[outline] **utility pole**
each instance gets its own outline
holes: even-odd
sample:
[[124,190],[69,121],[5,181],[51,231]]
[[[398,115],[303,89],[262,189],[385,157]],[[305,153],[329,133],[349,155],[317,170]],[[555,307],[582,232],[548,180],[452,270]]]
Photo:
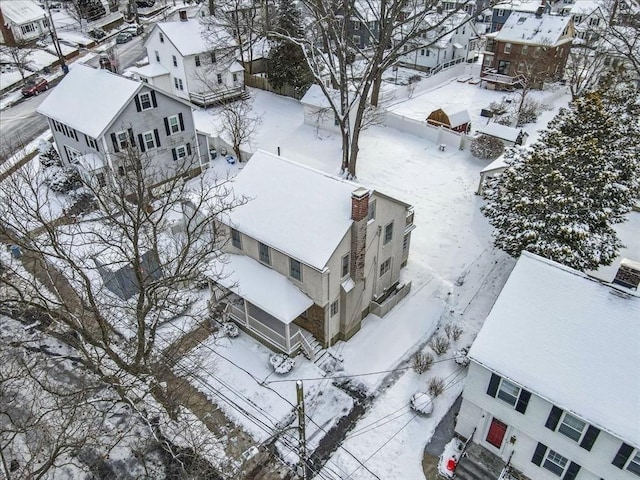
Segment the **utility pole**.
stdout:
[[44,0],[44,2],[49,19],[49,30],[51,34],[52,40],[61,65],[61,68],[64,74],[67,74],[69,70],[65,62],[65,59],[60,46],[52,16],[48,0]]
[[302,480],[307,480],[307,474],[306,461],[307,457],[306,446],[305,421],[304,395],[303,388],[303,382],[299,379],[296,383],[297,405],[299,440],[299,460],[302,478]]

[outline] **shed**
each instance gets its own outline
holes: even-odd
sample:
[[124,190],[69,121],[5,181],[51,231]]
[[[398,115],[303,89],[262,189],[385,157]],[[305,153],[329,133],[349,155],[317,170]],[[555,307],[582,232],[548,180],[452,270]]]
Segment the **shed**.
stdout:
[[493,122],[477,128],[478,133],[500,139],[508,145],[523,145],[529,135],[521,129],[503,125]]
[[490,178],[503,172],[508,166],[504,159],[504,155],[501,155],[496,159],[484,168],[480,173],[480,179],[478,187],[476,194],[481,195],[484,184],[487,178]]
[[428,124],[436,126],[441,126],[460,133],[467,133],[470,129],[471,125],[470,116],[468,110],[454,110],[439,108],[429,114],[426,120]]

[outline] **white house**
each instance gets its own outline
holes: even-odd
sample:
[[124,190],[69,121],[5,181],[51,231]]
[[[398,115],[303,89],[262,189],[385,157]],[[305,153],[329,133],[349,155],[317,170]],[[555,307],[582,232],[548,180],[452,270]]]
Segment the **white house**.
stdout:
[[234,210],[220,220],[228,226],[230,241],[226,248],[229,258],[226,265],[211,265],[215,272],[223,269],[230,275],[218,281],[215,299],[226,303],[228,313],[241,327],[266,344],[288,354],[303,350],[313,357],[311,345],[317,342],[325,347],[341,339],[348,339],[359,330],[363,319],[371,312],[382,317],[410,291],[410,283],[400,282],[400,271],[407,262],[413,225],[413,209],[410,205],[379,192],[259,150],[232,181],[234,194],[252,199]]
[[212,17],[205,19],[188,19],[185,11],[180,11],[180,21],[156,23],[144,44],[147,51],[149,65],[130,70],[143,81],[179,97],[204,106],[240,97],[244,92],[244,83],[243,68],[239,62],[239,54],[236,43],[223,27],[216,24]]
[[439,25],[435,29],[426,24],[422,34],[409,42],[404,47],[404,53],[400,56],[399,63],[405,66],[422,69],[431,70],[443,64],[454,61],[464,61],[475,58],[478,54],[477,47],[479,35],[474,23],[470,21],[469,15],[461,12],[452,15],[444,21],[442,15],[429,16],[427,20],[430,25]]
[[134,147],[151,161],[149,170],[156,178],[150,179],[156,184],[170,176],[204,168],[209,160],[206,137],[196,134],[191,107],[188,103],[147,84],[102,70],[83,65],[75,65],[36,110],[47,118],[62,161],[67,166],[76,164],[87,181],[93,181],[102,186],[114,179],[124,177],[131,167],[127,151]]
[[455,430],[462,437],[469,438],[488,455],[501,459],[504,465],[533,480],[599,480],[637,480],[640,475],[640,296],[631,289],[601,282],[575,270],[527,252],[523,252],[469,352],[470,364]]
[[12,0],[0,2],[0,43],[11,45],[33,41],[48,33],[49,22],[45,10],[33,1],[29,0]]

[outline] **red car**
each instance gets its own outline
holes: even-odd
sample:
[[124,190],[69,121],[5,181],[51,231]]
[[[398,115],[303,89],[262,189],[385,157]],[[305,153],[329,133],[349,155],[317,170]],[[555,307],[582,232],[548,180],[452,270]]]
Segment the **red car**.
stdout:
[[22,89],[22,95],[26,97],[37,95],[41,92],[46,90],[49,88],[49,84],[47,80],[38,76],[37,78],[28,81]]

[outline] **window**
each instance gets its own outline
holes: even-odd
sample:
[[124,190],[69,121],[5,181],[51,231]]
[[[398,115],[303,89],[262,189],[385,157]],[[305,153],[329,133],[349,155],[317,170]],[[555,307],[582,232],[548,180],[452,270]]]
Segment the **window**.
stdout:
[[70,163],[77,163],[79,158],[82,155],[78,151],[66,145],[65,144],[64,148],[67,158]]
[[375,220],[376,212],[376,200],[374,199],[369,202],[368,209],[368,221],[370,221]]
[[353,41],[354,45],[359,46],[360,46],[361,42],[361,37],[358,35],[354,35],[353,37]]
[[509,54],[511,53],[511,49],[512,45],[511,43],[505,43],[504,46],[504,53]]
[[232,75],[232,79],[235,84],[238,80],[237,73],[233,73]]
[[517,403],[520,392],[520,388],[519,387],[503,378],[501,381],[497,394],[497,397],[509,404],[513,406]]
[[299,281],[302,281],[302,272],[301,263],[298,261],[294,259],[290,259],[290,276],[295,279]]
[[160,62],[160,58],[159,53],[158,51],[153,52],[155,53],[155,58],[157,62]]
[[571,415],[565,412],[562,420],[558,429],[558,431],[568,437],[577,442],[579,442],[586,427],[586,423]]
[[350,254],[348,253],[342,257],[342,277],[346,277],[349,273],[350,267]]
[[426,53],[426,49],[421,49],[420,51],[420,55],[423,56],[427,55],[426,54],[425,51]]
[[33,24],[32,23],[25,25],[21,26],[22,33],[25,34],[30,33],[35,31],[35,28]]
[[177,67],[178,65],[176,56],[174,56],[176,55],[172,56],[172,62],[174,67]]
[[639,476],[640,476],[640,451],[636,451],[634,456],[632,457],[627,466],[626,469],[631,472]]
[[215,52],[211,52],[210,57],[212,63],[216,63],[216,56]]
[[142,111],[147,110],[153,108],[153,106],[150,93],[146,92],[148,93],[141,93],[138,97],[140,104],[140,106]]
[[152,149],[156,147],[154,136],[154,132],[153,131],[149,131],[142,134],[142,146],[143,144],[145,150],[147,150]]
[[393,236],[393,222],[392,222],[385,226],[384,236],[384,240],[383,244],[385,245],[389,243],[392,240]]
[[497,16],[500,17],[504,16],[505,12],[505,10],[503,9],[499,9],[497,12]]
[[231,229],[231,235],[232,245],[236,248],[241,250],[242,248],[241,237],[240,232],[235,229]]
[[522,55],[526,55],[528,52],[528,45],[523,45],[521,49],[521,53]]
[[96,140],[90,137],[88,137],[85,133],[84,137],[87,145],[95,150],[99,150]]
[[167,120],[167,134],[170,135],[180,132],[182,129],[179,115],[173,115],[175,116],[168,117]]
[[129,145],[129,137],[126,131],[121,131],[116,133],[115,134],[115,145],[119,150],[123,150],[127,148]]
[[353,29],[354,30],[360,30],[360,22],[356,21],[355,21],[353,23],[352,21]]
[[403,252],[406,253],[408,249],[409,245],[410,237],[410,233],[406,233],[403,239]]
[[161,43],[164,43],[164,36],[162,32],[160,32],[159,35],[159,39]]
[[270,259],[270,247],[262,243],[259,243],[259,260],[263,263],[269,265],[271,264]]
[[95,177],[97,182],[100,187],[105,187],[106,185],[106,179],[105,174],[101,172],[101,173],[96,174],[96,176]]
[[568,462],[567,458],[550,449],[549,450],[542,465],[544,468],[559,476],[563,474]]
[[201,67],[201,63],[199,55],[194,56],[195,66],[199,67],[200,65]]
[[380,267],[380,277],[387,273],[390,269],[391,263],[391,258],[389,258],[382,263]]
[[182,79],[176,78],[174,78],[174,84],[176,89],[179,90],[184,90],[184,88]]
[[525,71],[525,63],[521,61],[521,62],[518,63],[518,65],[517,69],[518,73],[521,73]]
[[589,25],[592,26],[598,26],[600,21],[599,18],[591,18],[589,21]]
[[337,300],[333,302],[330,307],[330,315],[331,317],[335,316],[338,313],[339,301]]
[[218,84],[222,84],[223,82],[222,74],[218,73],[217,76],[217,82]]
[[188,154],[187,147],[184,145],[183,145],[176,147],[174,150],[175,156],[174,154],[175,160],[176,160],[185,158]]

